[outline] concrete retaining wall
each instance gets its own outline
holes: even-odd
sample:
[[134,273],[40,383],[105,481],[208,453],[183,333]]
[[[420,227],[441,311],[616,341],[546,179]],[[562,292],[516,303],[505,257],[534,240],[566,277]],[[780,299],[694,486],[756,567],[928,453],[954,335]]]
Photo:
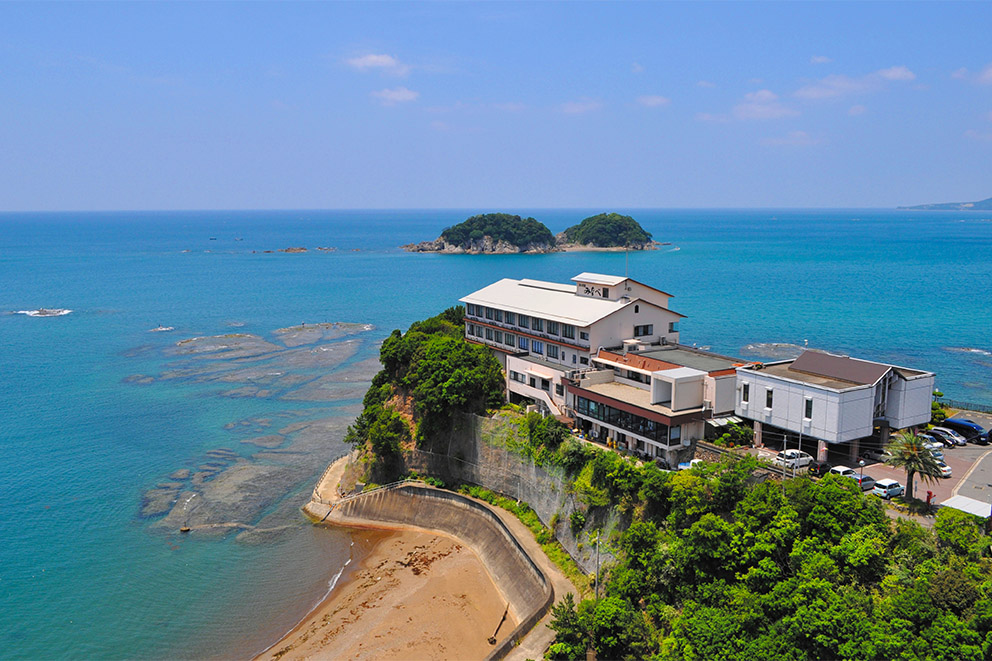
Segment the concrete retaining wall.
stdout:
[[489,655],[490,660],[502,658],[537,622],[546,613],[554,598],[553,589],[548,579],[496,514],[484,504],[458,494],[421,485],[404,484],[359,495],[333,505],[325,520],[345,525],[356,526],[370,525],[378,527],[385,525],[413,526],[440,531],[452,535],[471,547],[486,566],[520,623]]

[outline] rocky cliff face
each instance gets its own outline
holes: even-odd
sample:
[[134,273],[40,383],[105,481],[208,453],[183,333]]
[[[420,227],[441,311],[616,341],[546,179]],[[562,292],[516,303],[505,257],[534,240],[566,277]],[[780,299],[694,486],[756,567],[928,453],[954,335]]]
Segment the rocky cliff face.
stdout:
[[477,240],[472,240],[465,244],[458,245],[449,243],[442,238],[402,246],[403,249],[409,252],[426,252],[452,254],[506,254],[529,253],[547,253],[559,251],[558,246],[543,243],[518,246],[505,241],[495,241],[492,237],[487,235]]

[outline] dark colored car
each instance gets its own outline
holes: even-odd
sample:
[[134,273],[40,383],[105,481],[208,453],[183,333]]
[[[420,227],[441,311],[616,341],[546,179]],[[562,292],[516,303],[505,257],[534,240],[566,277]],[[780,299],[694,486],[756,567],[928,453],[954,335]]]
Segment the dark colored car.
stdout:
[[978,445],[987,446],[992,442],[992,429],[983,435],[977,437],[970,442],[972,442]]
[[986,431],[982,426],[969,419],[955,418],[947,418],[939,424],[944,427],[951,429],[959,433],[970,441],[977,437],[984,435]]
[[814,461],[808,465],[808,474],[818,477],[822,477],[829,471],[832,466],[828,462]]

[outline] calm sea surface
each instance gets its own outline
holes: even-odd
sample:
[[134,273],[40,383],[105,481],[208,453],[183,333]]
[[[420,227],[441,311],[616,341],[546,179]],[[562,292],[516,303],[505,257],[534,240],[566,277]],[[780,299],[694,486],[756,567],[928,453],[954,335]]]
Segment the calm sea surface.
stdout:
[[[229,423],[274,414],[288,405],[265,397],[233,398],[201,383],[176,379],[141,385],[125,381],[132,374],[161,374],[173,359],[163,352],[184,338],[240,332],[272,339],[274,330],[304,322],[343,321],[373,323],[372,340],[456,303],[458,298],[501,277],[567,281],[580,272],[624,273],[675,295],[670,307],[683,314],[682,341],[745,357],[747,344],[801,344],[938,372],[937,385],[949,397],[992,405],[992,214],[846,210],[629,210],[656,239],[674,244],[647,253],[578,253],[535,256],[447,256],[403,253],[398,245],[430,238],[473,213],[462,211],[343,211],[0,214],[0,651],[7,658],[152,658],[180,656],[242,656],[261,649],[305,614],[348,558],[348,535],[301,524],[265,542],[245,543],[232,535],[207,540],[162,532],[139,516],[143,492],[217,447],[240,447]],[[559,231],[598,210],[523,210]],[[332,416],[355,401],[293,403],[300,416]],[[67,316],[39,318],[9,313],[40,308],[71,308]],[[305,497],[315,476],[287,488],[289,505]],[[261,253],[291,246],[307,246],[307,254]],[[354,362],[374,354],[374,342],[365,342]],[[328,457],[343,452],[337,439],[328,439]],[[158,325],[175,327],[169,333],[148,333]]]

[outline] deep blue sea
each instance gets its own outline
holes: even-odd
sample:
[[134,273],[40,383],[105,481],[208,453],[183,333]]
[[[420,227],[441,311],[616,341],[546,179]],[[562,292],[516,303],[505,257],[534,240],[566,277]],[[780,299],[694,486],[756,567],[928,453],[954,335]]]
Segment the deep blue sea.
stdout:
[[[398,245],[430,238],[475,212],[466,210],[408,211],[155,212],[0,214],[0,656],[10,658],[91,658],[236,657],[260,651],[291,626],[319,599],[348,556],[347,535],[302,524],[269,542],[245,544],[231,535],[207,539],[163,533],[139,515],[143,492],[217,447],[240,448],[230,423],[271,414],[288,406],[269,397],[220,397],[218,387],[179,378],[137,386],[128,376],[164,373],[173,359],[167,351],[185,338],[239,332],[271,339],[276,329],[302,323],[346,321],[373,324],[372,340],[455,304],[458,298],[501,277],[566,281],[582,271],[624,274],[674,294],[670,307],[683,314],[681,341],[744,357],[748,344],[782,343],[815,347],[937,372],[937,385],[948,397],[992,405],[992,213],[875,210],[615,210],[633,215],[656,239],[673,244],[653,252],[491,256],[405,254]],[[533,216],[557,232],[600,210],[514,210]],[[334,415],[353,401],[293,403],[300,416]],[[72,309],[65,317],[33,317],[12,313],[42,308]],[[318,472],[288,489],[297,500],[308,491]],[[261,253],[291,246],[309,247],[306,254]],[[354,361],[374,355],[374,342],[365,342]],[[342,451],[337,439],[328,439],[328,454]],[[175,327],[171,332],[149,333],[159,326]]]

